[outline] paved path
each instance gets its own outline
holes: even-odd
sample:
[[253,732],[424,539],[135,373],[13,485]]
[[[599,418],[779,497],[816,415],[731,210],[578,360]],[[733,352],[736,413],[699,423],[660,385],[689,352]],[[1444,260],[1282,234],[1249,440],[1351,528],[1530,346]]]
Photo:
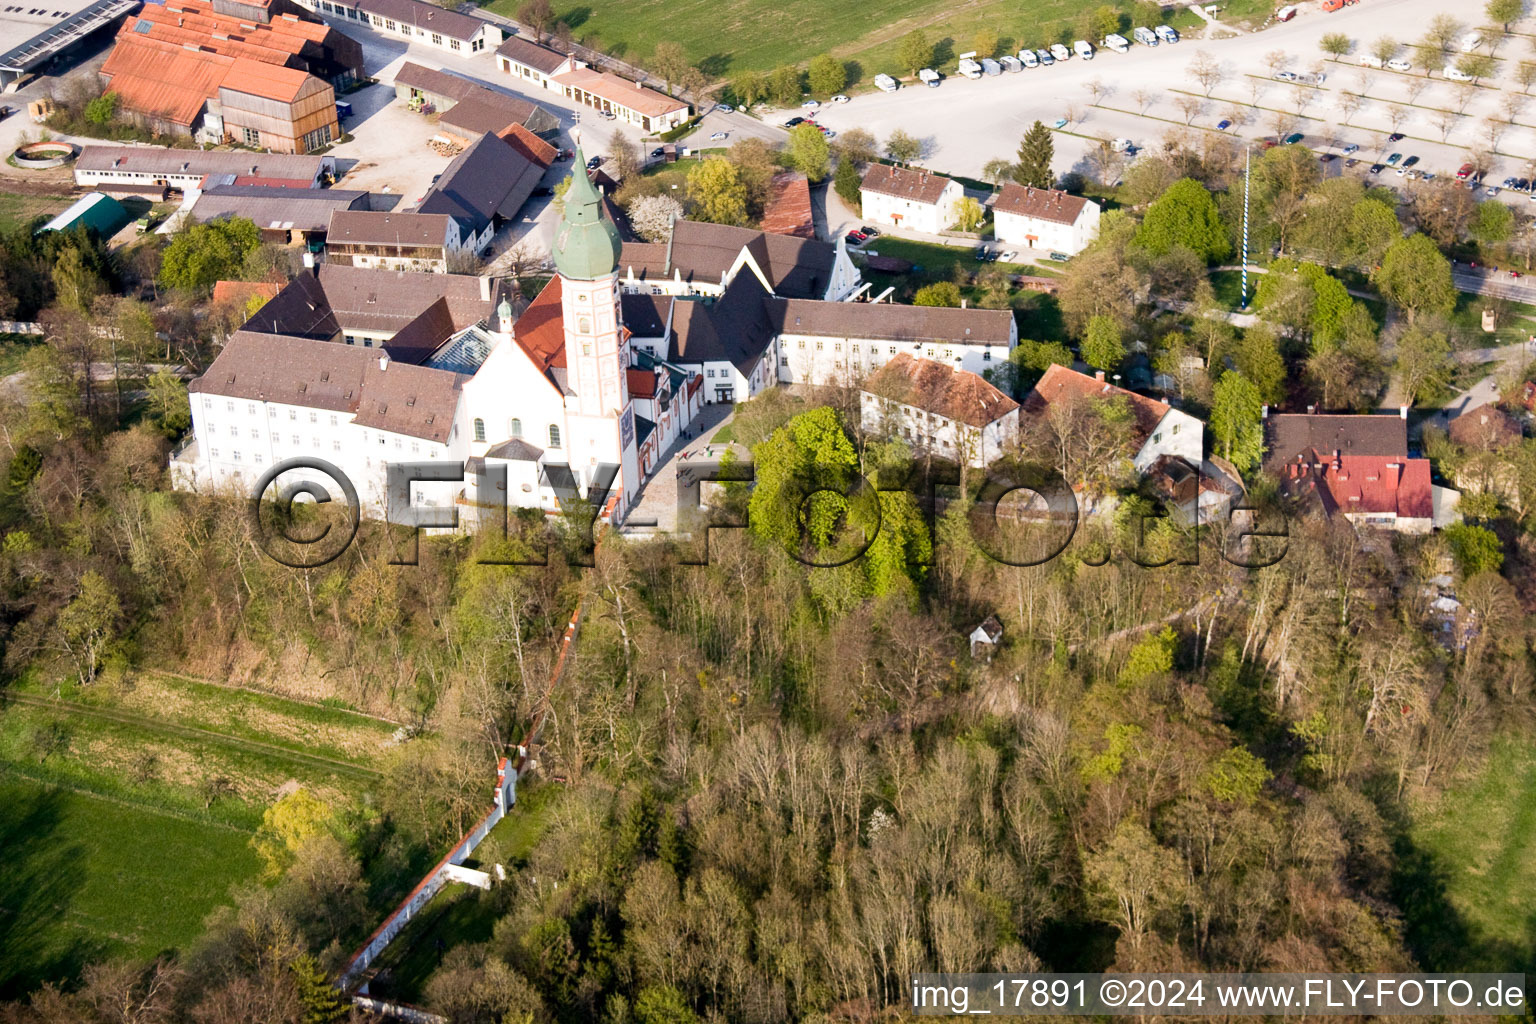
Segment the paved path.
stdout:
[[[733,417],[734,406],[726,404],[707,404],[688,432],[693,436],[678,439],[665,454],[655,473],[641,488],[636,506],[621,531],[626,534],[649,535],[656,532],[675,533],[678,527],[678,511],[680,503],[692,506],[697,493],[697,482],[690,470],[696,467],[715,466],[727,450],[733,450],[739,459],[746,460],[750,455],[742,445],[716,444],[710,442],[715,433]],[[643,522],[655,526],[640,526]]]

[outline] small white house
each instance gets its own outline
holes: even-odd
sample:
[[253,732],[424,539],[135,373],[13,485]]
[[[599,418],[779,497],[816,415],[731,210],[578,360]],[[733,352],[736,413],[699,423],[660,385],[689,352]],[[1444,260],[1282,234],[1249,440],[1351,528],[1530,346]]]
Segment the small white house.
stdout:
[[943,363],[901,353],[889,361],[860,388],[861,421],[868,431],[889,431],[892,436],[899,436],[917,451],[927,451],[954,462],[982,468],[999,457],[1017,437],[1019,405],[975,373],[956,370]]
[[861,184],[862,214],[866,220],[936,235],[951,228],[956,221],[958,205],[964,196],[963,188],[954,180],[924,170],[876,163],[868,168]]
[[1042,189],[1008,182],[1000,191],[994,205],[995,235],[998,241],[1028,249],[1056,251],[1074,255],[1081,251],[1096,237],[1101,210],[1098,203],[1054,189]]
[[572,58],[555,50],[520,36],[511,36],[501,43],[496,52],[497,67],[503,73],[543,88],[559,92],[563,91],[562,86],[553,81],[553,76],[575,69],[580,64]]

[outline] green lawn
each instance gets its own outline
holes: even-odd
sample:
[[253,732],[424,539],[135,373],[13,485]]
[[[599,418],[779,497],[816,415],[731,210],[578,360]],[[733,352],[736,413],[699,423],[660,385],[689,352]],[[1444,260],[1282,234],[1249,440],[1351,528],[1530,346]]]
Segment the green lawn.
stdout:
[[[1081,34],[1074,25],[1082,12],[1098,6],[1098,0],[1034,0],[1028,4],[991,0],[935,7],[915,0],[897,0],[829,5],[811,0],[786,0],[772,5],[752,0],[554,0],[555,18],[569,24],[578,40],[621,58],[644,65],[662,41],[675,41],[709,76],[729,78],[744,71],[767,70],[784,63],[804,63],[825,51],[846,59],[851,84],[868,84],[877,73],[907,73],[895,62],[901,36],[920,27],[936,47],[934,67],[953,67],[959,53],[973,49],[973,37],[982,28],[997,34],[1000,53],[1070,41]],[[1273,9],[1268,0],[1233,0],[1222,15],[1236,18]],[[495,0],[488,9],[514,17],[522,0]],[[1121,0],[1122,23],[1128,35],[1130,3]]]
[[1536,757],[1527,738],[1506,737],[1496,741],[1486,765],[1473,779],[1444,793],[1434,808],[1415,823],[1410,832],[1411,851],[1402,883],[1409,934],[1425,970],[1531,971],[1536,968],[1536,939],[1531,928],[1536,919],[1536,890],[1530,883],[1536,876]]
[[1508,344],[1528,338],[1536,327],[1536,306],[1510,302],[1496,304],[1506,310],[1494,332],[1486,333],[1481,328],[1481,315],[1485,302],[1478,296],[1458,292],[1458,302],[1451,318],[1453,348],[1478,348]]
[[66,195],[25,195],[7,192],[0,188],[0,233],[7,233],[26,224],[36,217],[46,215],[51,216],[63,211],[74,201]]
[[46,980],[68,981],[87,962],[117,955],[146,960],[164,951],[183,947],[200,933],[205,915],[227,901],[230,886],[255,876],[260,866],[244,832],[186,820],[103,798],[44,786],[0,770],[0,927],[0,998],[12,998]]

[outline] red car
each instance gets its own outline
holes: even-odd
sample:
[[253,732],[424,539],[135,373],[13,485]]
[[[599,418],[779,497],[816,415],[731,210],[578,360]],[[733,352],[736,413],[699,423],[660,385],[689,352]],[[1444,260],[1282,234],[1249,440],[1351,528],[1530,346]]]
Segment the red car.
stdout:
[[1463,164],[1456,173],[1457,180],[1465,180],[1474,172],[1474,165],[1469,162]]

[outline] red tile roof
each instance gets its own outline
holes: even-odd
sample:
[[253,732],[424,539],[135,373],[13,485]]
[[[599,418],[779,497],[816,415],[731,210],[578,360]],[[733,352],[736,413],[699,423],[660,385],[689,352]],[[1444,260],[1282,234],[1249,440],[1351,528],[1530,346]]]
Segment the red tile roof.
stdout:
[[626,370],[627,387],[632,398],[650,399],[655,397],[656,376],[654,371],[631,367]]
[[1281,481],[1285,489],[1290,494],[1316,493],[1329,514],[1395,515],[1402,518],[1433,518],[1433,506],[1429,459],[1388,456],[1344,455],[1318,463],[1299,461],[1288,464]]
[[521,124],[512,124],[499,133],[501,138],[531,161],[547,169],[553,164],[558,151],[554,146],[545,141]]
[[211,299],[216,304],[229,300],[246,301],[251,295],[259,295],[266,300],[274,298],[283,288],[283,284],[264,282],[228,281],[222,280],[215,283]]
[[196,122],[209,99],[215,96],[233,58],[211,53],[180,49],[165,50],[159,44],[125,40],[121,37],[99,72],[107,81],[106,90],[118,94],[123,109],[189,127]]
[[769,233],[807,238],[816,238],[808,180],[804,174],[782,173],[773,177],[770,184],[770,192],[761,221],[762,230]]
[[661,93],[638,85],[611,73],[598,71],[591,68],[579,68],[553,77],[552,80],[564,86],[576,87],[620,106],[644,115],[661,116],[688,107],[686,102],[668,97]]
[[1129,401],[1137,422],[1138,440],[1144,440],[1171,409],[1168,404],[1135,393],[1053,363],[1024,402],[1025,415],[1036,416],[1043,414],[1051,403],[1079,399],[1122,396]]
[[556,275],[549,282],[518,319],[514,327],[514,338],[537,367],[548,374],[553,369],[565,370],[565,354],[561,279]]

